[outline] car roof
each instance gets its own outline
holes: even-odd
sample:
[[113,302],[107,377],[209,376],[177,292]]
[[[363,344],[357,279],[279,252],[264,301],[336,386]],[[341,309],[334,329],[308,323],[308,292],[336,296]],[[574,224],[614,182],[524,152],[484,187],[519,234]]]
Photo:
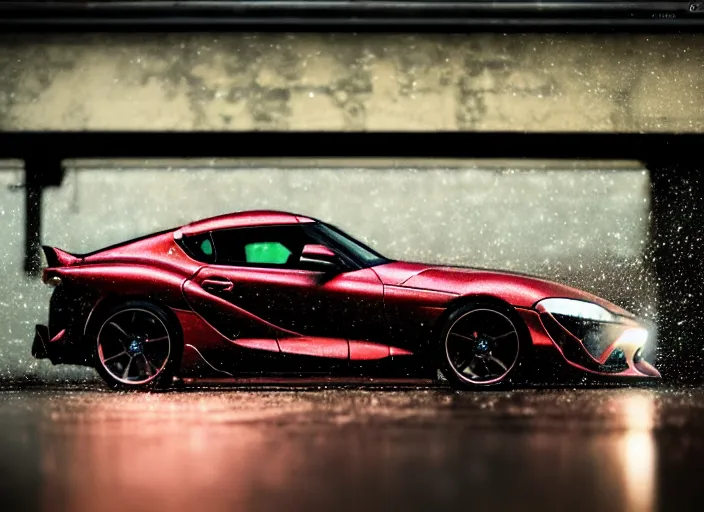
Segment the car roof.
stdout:
[[204,219],[188,224],[182,227],[177,231],[186,236],[203,233],[215,230],[245,227],[305,223],[315,222],[314,219],[296,214],[287,212],[272,210],[252,210],[230,213],[226,214]]

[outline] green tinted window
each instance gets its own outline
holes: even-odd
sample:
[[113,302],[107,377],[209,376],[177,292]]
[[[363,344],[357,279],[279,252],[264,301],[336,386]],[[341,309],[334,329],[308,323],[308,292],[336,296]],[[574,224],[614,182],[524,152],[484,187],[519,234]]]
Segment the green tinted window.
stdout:
[[189,256],[201,262],[208,263],[214,263],[215,248],[209,234],[209,233],[186,236],[177,242],[185,249]]
[[283,265],[287,263],[289,256],[293,253],[282,244],[278,242],[257,242],[244,245],[246,263],[275,264]]
[[213,254],[213,250],[212,243],[210,239],[206,239],[201,242],[200,246],[201,252],[205,255],[210,256]]

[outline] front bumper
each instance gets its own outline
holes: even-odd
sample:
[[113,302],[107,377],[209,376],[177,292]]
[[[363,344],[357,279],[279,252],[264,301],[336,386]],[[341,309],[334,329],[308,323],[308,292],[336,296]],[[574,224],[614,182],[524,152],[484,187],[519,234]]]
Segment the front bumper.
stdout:
[[642,379],[661,379],[660,372],[642,356],[649,340],[636,336],[629,336],[629,334],[641,330],[642,326],[636,322],[629,320],[611,334],[607,331],[599,346],[589,345],[564,327],[548,314],[543,314],[531,309],[520,309],[519,313],[529,330],[534,346],[541,347],[549,347],[557,351],[563,361],[574,368],[591,374],[608,377],[626,377]]

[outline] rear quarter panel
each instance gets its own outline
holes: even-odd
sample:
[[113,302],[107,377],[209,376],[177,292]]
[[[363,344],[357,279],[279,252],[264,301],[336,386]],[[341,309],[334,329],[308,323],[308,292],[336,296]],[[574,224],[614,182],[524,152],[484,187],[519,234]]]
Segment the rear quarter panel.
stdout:
[[102,309],[123,300],[138,299],[151,301],[168,308],[179,309],[189,309],[182,293],[182,286],[185,280],[199,269],[201,264],[190,259],[176,243],[171,232],[154,237],[87,255],[78,263],[67,266],[45,269],[45,276],[59,276],[62,282],[52,296],[49,315],[49,328],[51,336],[62,329],[67,329],[71,343],[79,342],[86,331],[86,323],[99,317]]
[[119,263],[113,263],[73,267],[61,269],[58,273],[66,284],[77,291],[82,291],[89,295],[102,297],[109,296],[139,297],[154,300],[176,308],[188,308],[181,291],[181,287],[187,276],[168,270],[142,265]]
[[169,232],[122,246],[106,249],[86,256],[76,265],[47,269],[47,273],[61,276],[62,285],[73,290],[76,294],[96,300],[107,297],[120,298],[138,298],[155,301],[170,307],[188,309],[182,293],[182,286],[185,280],[199,270],[202,264],[189,258],[173,238],[173,233]]

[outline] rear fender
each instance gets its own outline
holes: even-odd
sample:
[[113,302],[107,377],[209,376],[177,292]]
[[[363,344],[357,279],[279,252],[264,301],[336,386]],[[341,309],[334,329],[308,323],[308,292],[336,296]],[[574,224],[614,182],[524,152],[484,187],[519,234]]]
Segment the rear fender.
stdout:
[[80,266],[51,269],[52,273],[60,277],[62,282],[73,287],[82,288],[102,296],[109,295],[133,295],[152,298],[166,303],[175,307],[185,307],[185,303],[181,289],[186,277],[170,271],[153,267],[121,264]]
[[114,307],[127,302],[140,301],[147,301],[162,309],[172,322],[174,327],[178,332],[179,336],[183,336],[183,330],[176,311],[182,311],[181,309],[171,304],[160,301],[152,296],[130,295],[106,295],[97,299],[92,307],[83,321],[82,330],[82,336],[86,338],[97,335],[97,332],[108,311]]
[[87,327],[87,323],[93,321],[96,316],[95,311],[99,308],[134,299],[147,300],[161,305],[168,308],[185,309],[190,309],[182,294],[182,286],[186,278],[173,272],[151,267],[119,264],[98,265],[67,267],[50,269],[51,275],[61,278],[61,287],[70,287],[75,295],[91,299],[93,306],[88,318],[82,327]]

